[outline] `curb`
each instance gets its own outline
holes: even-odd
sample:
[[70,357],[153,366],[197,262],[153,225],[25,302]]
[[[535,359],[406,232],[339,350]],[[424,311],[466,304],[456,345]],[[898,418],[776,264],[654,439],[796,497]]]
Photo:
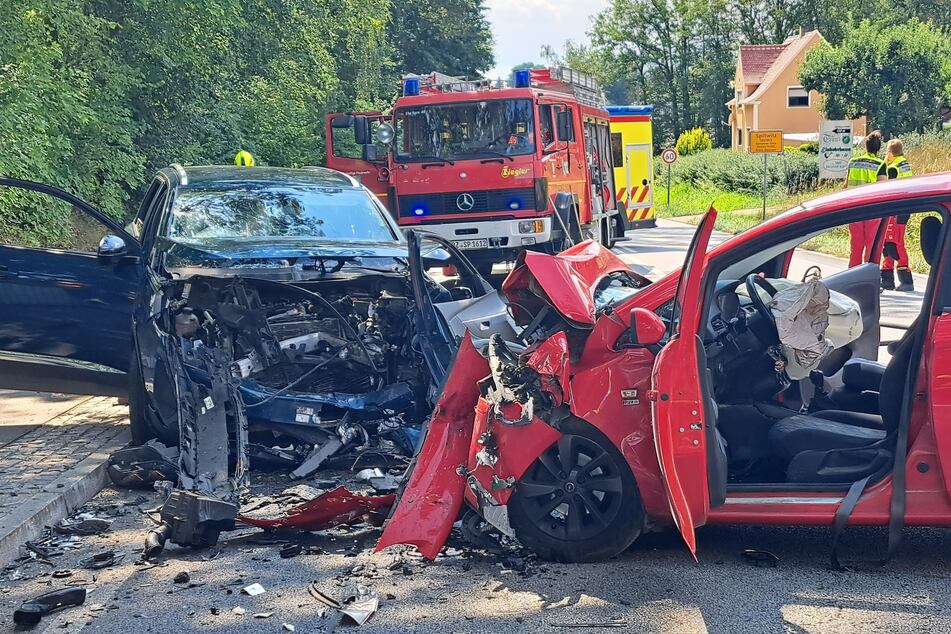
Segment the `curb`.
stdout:
[[0,531],[0,565],[6,565],[19,556],[19,549],[24,542],[38,537],[45,527],[63,520],[101,491],[109,483],[106,467],[109,456],[112,452],[129,444],[130,436],[128,428],[124,427],[97,451],[81,461],[43,489],[42,493],[34,497],[12,515]]

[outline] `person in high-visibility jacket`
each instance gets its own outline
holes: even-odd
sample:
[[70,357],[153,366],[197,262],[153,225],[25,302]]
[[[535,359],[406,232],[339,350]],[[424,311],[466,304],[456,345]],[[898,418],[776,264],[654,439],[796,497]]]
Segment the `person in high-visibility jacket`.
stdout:
[[[905,244],[906,230],[910,214],[889,217],[885,235],[884,256],[881,277],[881,285],[884,290],[896,290],[906,292],[914,291],[914,282],[909,266],[909,259]],[[904,178],[912,176],[912,168],[903,153],[903,145],[901,139],[891,139],[886,146],[886,170],[888,179]],[[895,271],[896,259],[898,283],[897,290],[895,283]]]
[[239,150],[235,156],[234,163],[236,166],[240,166],[253,167],[255,163],[253,156],[248,152],[244,150]]
[[[855,187],[886,180],[886,166],[884,161],[878,158],[877,154],[881,148],[881,135],[879,131],[874,131],[867,136],[864,141],[866,152],[861,155],[853,157],[848,164],[848,171],[846,187]],[[874,245],[875,235],[881,220],[875,219],[849,223],[850,243],[850,250],[849,267],[853,267],[869,261]]]

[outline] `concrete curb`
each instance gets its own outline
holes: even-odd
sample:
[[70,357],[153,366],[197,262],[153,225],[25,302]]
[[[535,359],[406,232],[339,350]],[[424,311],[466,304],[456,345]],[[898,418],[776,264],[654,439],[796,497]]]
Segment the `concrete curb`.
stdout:
[[109,455],[114,451],[129,444],[130,436],[128,428],[122,428],[115,436],[97,450],[43,489],[42,493],[32,498],[6,521],[0,532],[0,565],[8,564],[19,555],[19,548],[24,542],[39,537],[44,527],[61,521],[91,499],[105,487],[108,481],[106,466]]

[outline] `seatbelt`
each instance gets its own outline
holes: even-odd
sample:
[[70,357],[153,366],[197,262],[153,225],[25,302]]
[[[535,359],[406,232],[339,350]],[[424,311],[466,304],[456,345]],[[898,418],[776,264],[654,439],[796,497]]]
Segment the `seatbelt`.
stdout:
[[842,566],[838,558],[838,546],[839,540],[847,524],[848,520],[870,479],[871,479],[871,474],[862,479],[853,483],[842,501],[835,514],[832,528],[833,534],[830,558],[833,569],[839,571],[848,569]]

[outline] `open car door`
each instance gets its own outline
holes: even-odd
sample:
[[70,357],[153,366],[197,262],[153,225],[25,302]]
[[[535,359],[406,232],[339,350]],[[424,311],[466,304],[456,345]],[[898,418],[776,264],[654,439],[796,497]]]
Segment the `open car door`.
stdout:
[[390,208],[394,201],[389,201],[389,174],[387,162],[387,144],[378,142],[376,132],[384,120],[380,112],[362,112],[360,113],[332,113],[327,115],[325,125],[327,149],[326,167],[346,173],[356,178]]
[[672,318],[669,327],[672,337],[656,358],[652,379],[655,398],[652,403],[655,445],[674,520],[692,554],[696,560],[695,527],[704,524],[709,510],[709,487],[707,479],[706,426],[714,412],[706,412],[700,377],[700,358],[703,343],[699,335],[700,329],[702,278],[705,266],[707,248],[718,212],[711,208],[697,228],[681,271]]

